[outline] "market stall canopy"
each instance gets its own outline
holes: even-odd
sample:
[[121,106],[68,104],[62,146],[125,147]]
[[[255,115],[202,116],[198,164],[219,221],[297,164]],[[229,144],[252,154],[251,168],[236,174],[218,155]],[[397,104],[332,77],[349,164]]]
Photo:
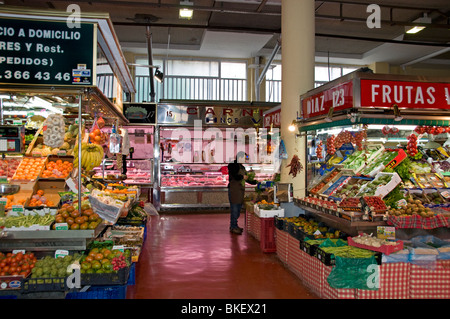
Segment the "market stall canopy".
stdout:
[[358,70],[305,93],[300,98],[300,109],[301,117],[299,124],[299,131],[310,131],[322,128],[361,124],[419,125],[450,125],[450,78],[443,78],[379,74],[373,74],[369,68]]

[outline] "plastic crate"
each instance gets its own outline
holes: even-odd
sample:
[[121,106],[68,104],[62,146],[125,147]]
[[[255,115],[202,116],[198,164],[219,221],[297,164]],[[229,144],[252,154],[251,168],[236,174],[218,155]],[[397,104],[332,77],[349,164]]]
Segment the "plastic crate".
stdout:
[[104,286],[115,285],[126,285],[128,280],[130,271],[130,267],[127,267],[120,269],[116,272],[111,273],[93,274],[85,274],[87,273],[81,275],[81,285],[86,286],[86,285],[95,286],[99,286],[106,285]]
[[22,284],[22,293],[46,292],[59,292],[68,290],[66,283],[67,277],[59,277],[57,278],[24,278]]
[[284,220],[283,218],[275,217],[274,216],[275,222],[275,227],[280,230],[283,230],[284,228]]
[[119,285],[117,286],[103,286],[99,287],[91,286],[87,291],[81,292],[71,292],[67,293],[65,299],[126,299],[126,295],[127,287],[126,285]]
[[136,264],[134,263],[132,263],[130,267],[129,275],[127,283],[127,285],[135,285],[136,281],[135,280],[135,272]]
[[274,218],[260,218],[261,222],[261,223],[260,246],[263,252],[266,253],[271,253],[276,252],[275,229],[275,222]]

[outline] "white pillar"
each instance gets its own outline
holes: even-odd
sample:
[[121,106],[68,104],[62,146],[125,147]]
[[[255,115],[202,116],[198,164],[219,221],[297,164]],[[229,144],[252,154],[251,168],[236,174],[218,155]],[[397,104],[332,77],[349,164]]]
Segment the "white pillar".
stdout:
[[[288,127],[292,121],[296,119],[298,113],[300,116],[300,95],[301,95],[314,87],[315,27],[315,4],[314,0],[282,0],[282,35],[281,39],[282,43],[281,51],[282,55],[282,101],[281,106],[281,137],[284,141],[288,155],[288,159],[282,161],[281,178],[281,182],[286,183],[293,183],[294,193],[294,197],[303,197],[305,193],[305,181],[306,159],[305,148],[306,138],[302,137],[294,137],[298,132],[289,132]],[[299,157],[304,168],[303,172],[294,178],[289,174],[289,168],[286,167],[296,153]]]

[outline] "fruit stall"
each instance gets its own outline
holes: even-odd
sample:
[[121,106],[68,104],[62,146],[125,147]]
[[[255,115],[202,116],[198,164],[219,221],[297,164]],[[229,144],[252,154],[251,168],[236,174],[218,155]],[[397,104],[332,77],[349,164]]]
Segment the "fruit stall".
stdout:
[[[16,58],[12,52],[3,53],[18,61],[12,76],[7,64],[1,66],[0,108],[2,121],[0,128],[1,134],[0,221],[0,296],[14,298],[125,298],[127,285],[132,284],[134,264],[137,260],[146,234],[146,223],[148,216],[140,199],[140,190],[138,186],[107,183],[94,178],[94,168],[101,165],[114,134],[108,134],[106,128],[118,131],[129,122],[121,111],[121,94],[134,90],[128,69],[107,15],[82,13],[82,28],[71,31],[74,36],[58,43],[67,52],[74,51],[69,56],[33,53],[34,63],[20,63],[20,51]],[[24,39],[17,37],[18,32],[46,28],[54,31],[66,28],[67,12],[56,13],[42,21],[44,12],[2,7],[0,14],[1,23],[14,31],[17,44],[27,40],[34,44],[33,39]],[[114,79],[121,88],[115,97],[108,97],[96,84],[98,66],[108,64],[114,71]],[[117,158],[122,158],[120,149],[110,153]],[[42,37],[39,43],[46,43],[46,39]],[[54,64],[50,69],[47,62]]]
[[[179,208],[211,209],[224,208],[229,206],[227,185],[228,181],[227,164],[235,159],[238,151],[243,151],[249,156],[243,164],[257,181],[272,180],[273,175],[279,170],[273,163],[271,153],[267,151],[268,137],[268,130],[262,130],[263,111],[271,109],[275,104],[260,102],[174,101],[166,100],[157,104],[157,125],[155,129],[155,157],[160,163],[155,164],[154,177],[154,192],[153,196],[155,208],[163,210],[175,210]],[[248,193],[256,193],[255,186],[246,185]]]
[[299,135],[306,136],[306,187],[304,196],[294,195],[295,204],[304,211],[301,215],[292,217],[275,217],[276,255],[314,291],[323,298],[448,298],[450,294],[449,278],[450,222],[449,172],[447,167],[450,159],[450,118],[448,113],[450,88],[450,79],[373,74],[369,69],[361,69],[301,95],[301,118],[298,122]]

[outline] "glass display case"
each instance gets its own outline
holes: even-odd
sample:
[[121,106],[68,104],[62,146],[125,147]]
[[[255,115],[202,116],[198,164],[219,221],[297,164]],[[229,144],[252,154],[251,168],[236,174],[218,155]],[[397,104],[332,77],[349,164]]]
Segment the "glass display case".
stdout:
[[[228,193],[228,179],[227,164],[203,164],[169,163],[161,163],[161,207],[165,208],[188,207],[194,207],[215,208],[222,207],[224,208],[229,206]],[[255,173],[255,180],[260,181],[268,180],[272,179],[273,173],[273,165],[263,164],[244,164],[247,170]],[[250,184],[246,184],[246,192],[250,193],[255,191],[255,185]]]
[[121,170],[118,169],[117,165],[117,161],[114,159],[105,159],[99,167],[94,168],[94,172],[93,178],[97,179],[117,181],[118,180],[122,181],[126,184],[138,185],[147,186],[152,185],[153,181],[153,159],[126,159],[127,170],[126,175],[123,175]]

